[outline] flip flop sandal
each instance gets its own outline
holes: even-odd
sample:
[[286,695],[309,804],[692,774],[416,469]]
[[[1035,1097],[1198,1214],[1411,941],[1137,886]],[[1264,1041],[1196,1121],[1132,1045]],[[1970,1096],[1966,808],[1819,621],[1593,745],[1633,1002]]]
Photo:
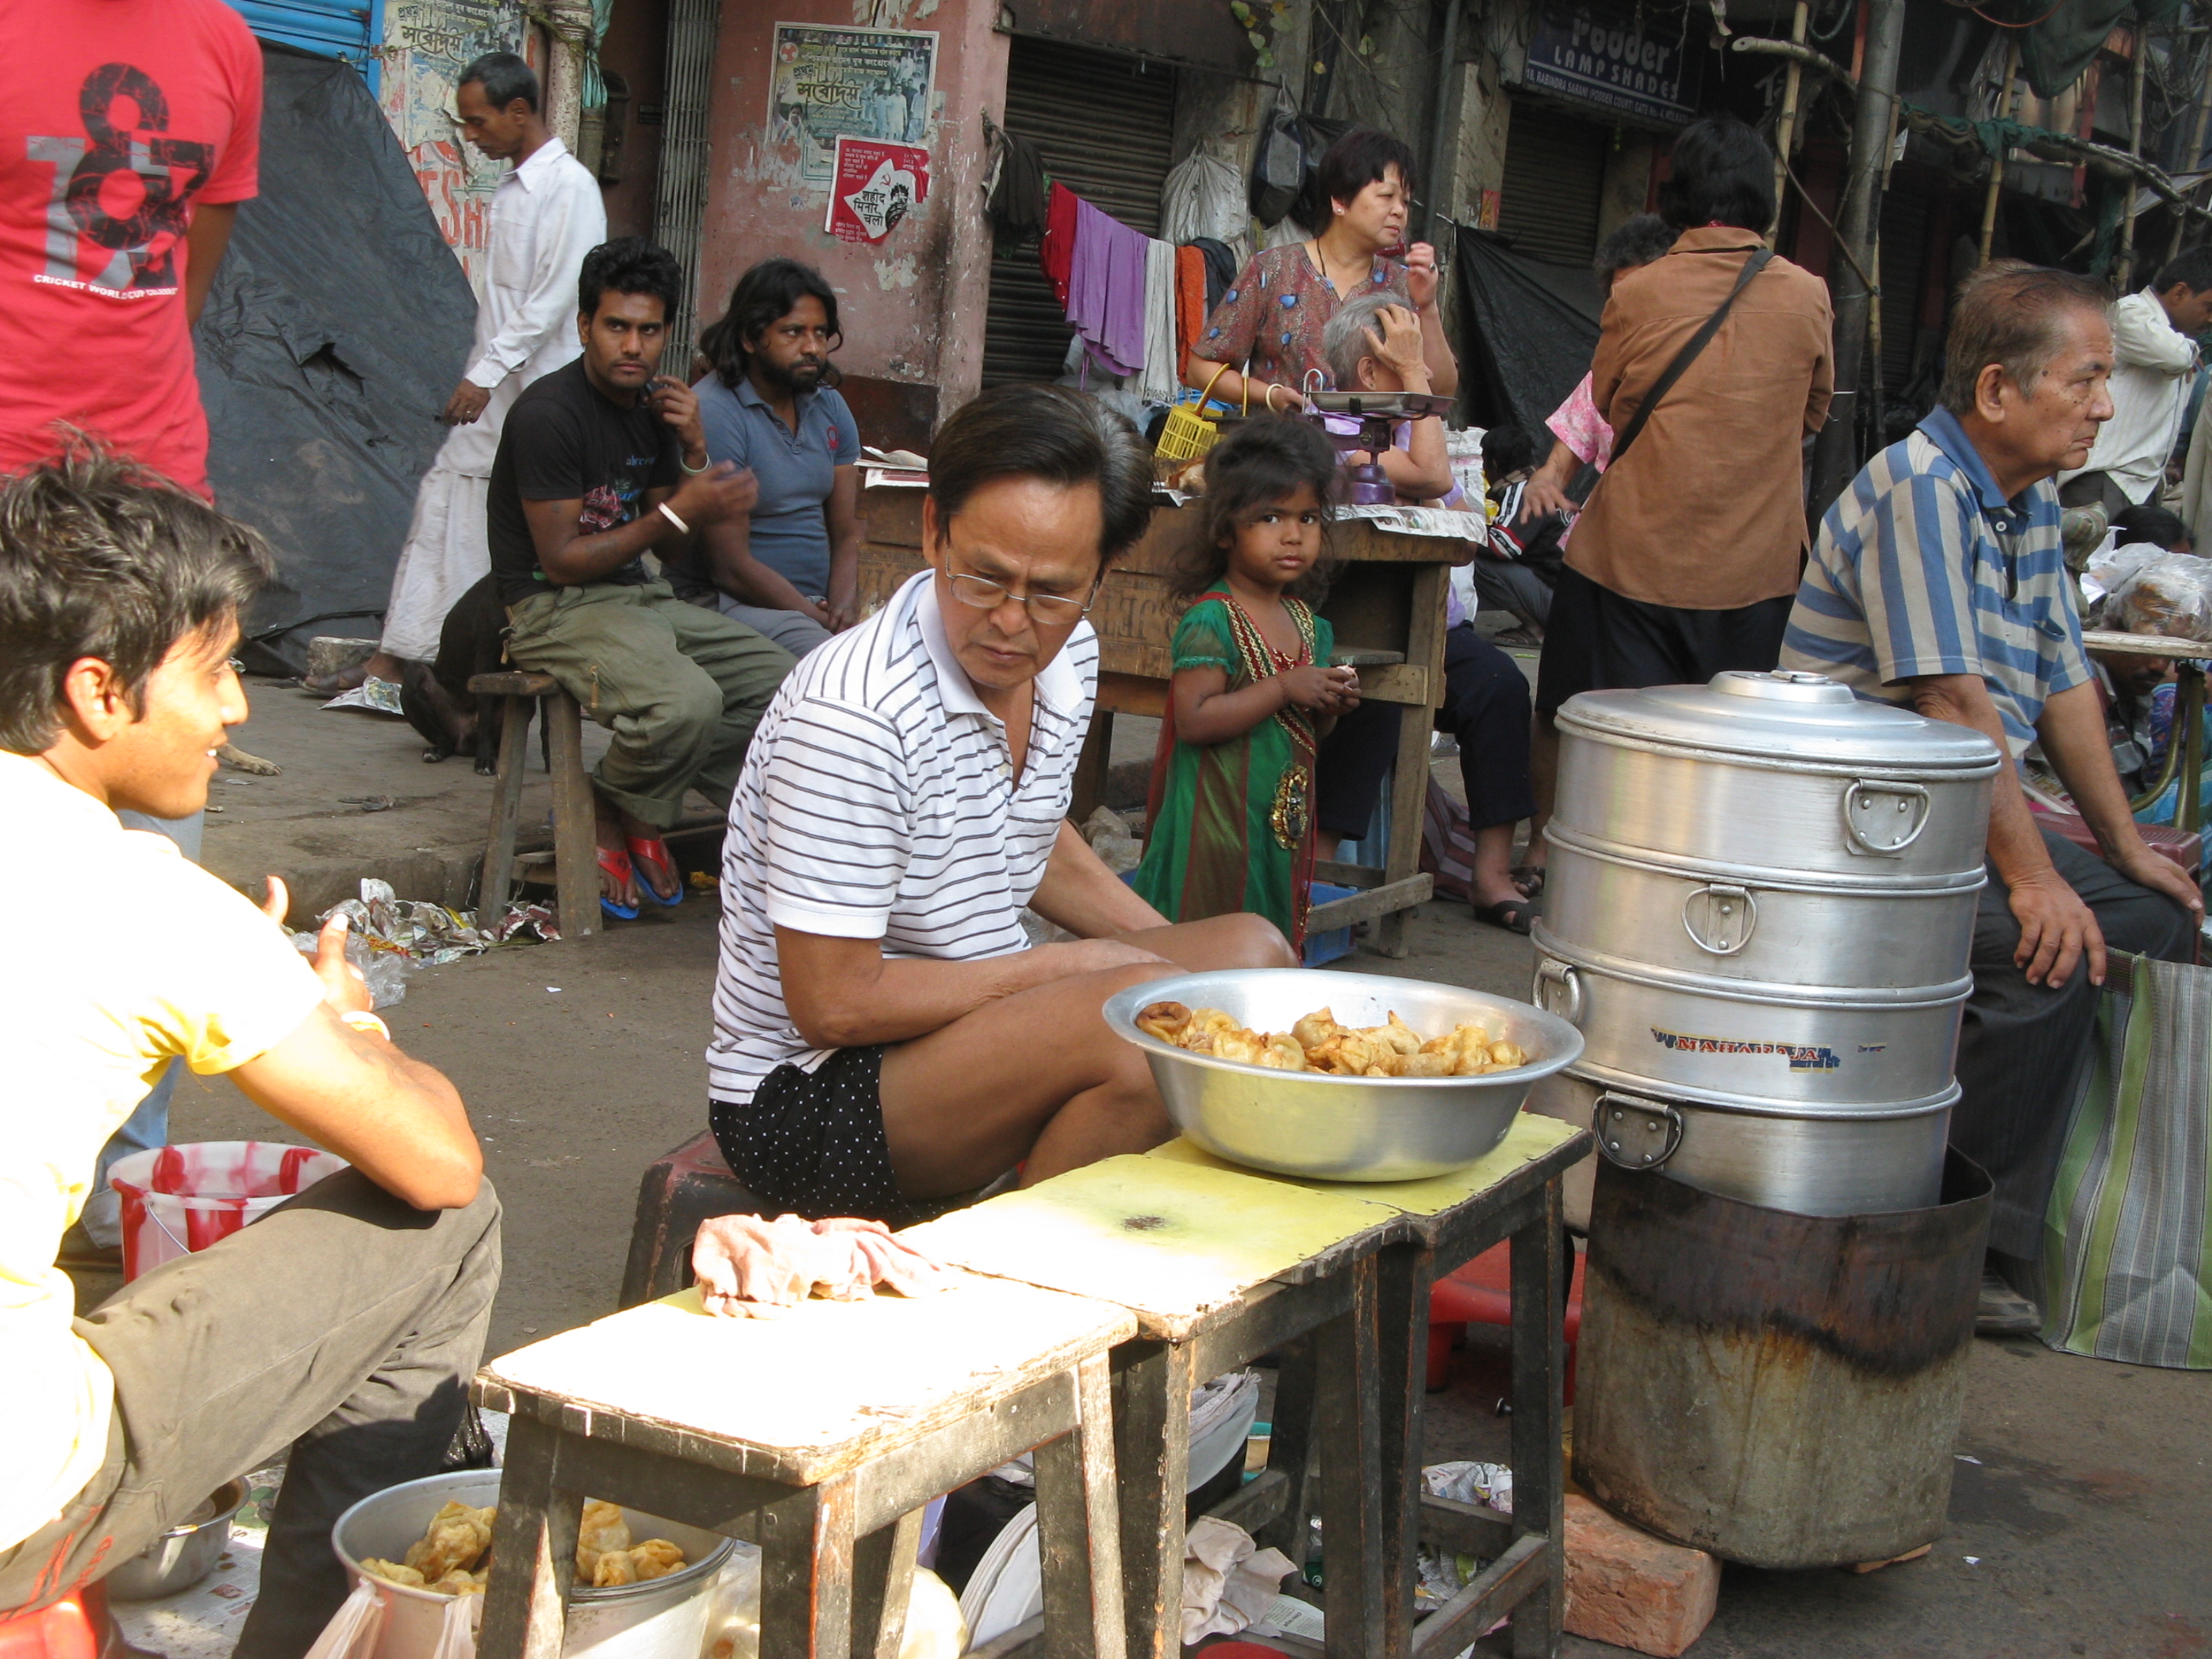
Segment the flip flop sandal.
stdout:
[[1547,872],[1546,867],[1525,865],[1513,867],[1510,873],[1510,878],[1530,900],[1540,896],[1545,890]]
[[1507,901],[1488,905],[1474,905],[1474,913],[1477,919],[1517,934],[1527,935],[1531,932],[1531,918],[1534,913],[1534,907],[1524,901]]
[[[621,850],[601,846],[597,848],[597,862],[600,870],[619,881],[628,881],[642,888],[642,884],[637,882],[628,854]],[[599,900],[603,909],[609,916],[625,920],[635,919],[640,913],[635,906],[625,906],[602,894]]]
[[641,871],[635,878],[641,897],[665,908],[674,908],[683,901],[683,883],[681,874],[674,865],[662,836],[626,838],[629,857],[634,866],[657,865],[674,886],[672,894],[665,896],[655,890]]

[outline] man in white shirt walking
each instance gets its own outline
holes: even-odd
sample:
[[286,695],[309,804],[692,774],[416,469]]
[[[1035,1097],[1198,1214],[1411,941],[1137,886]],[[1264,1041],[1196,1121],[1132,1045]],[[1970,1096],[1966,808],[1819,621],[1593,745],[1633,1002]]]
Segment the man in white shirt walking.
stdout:
[[2068,507],[2102,504],[2109,518],[2131,505],[2154,504],[2164,488],[2166,467],[2178,440],[2199,356],[2195,337],[2212,323],[2212,247],[2197,247],[2170,261],[2144,289],[2120,299],[2111,310],[2115,363],[2107,388],[2116,412],[2102,428],[2083,467],[2059,474],[2061,506]]
[[421,485],[409,536],[398,560],[379,651],[349,677],[309,684],[311,690],[336,693],[369,678],[396,681],[402,662],[434,659],[444,619],[456,600],[489,571],[485,509],[489,478],[507,411],[524,388],[578,357],[580,348],[573,321],[577,279],[585,254],[606,240],[605,209],[597,182],[541,117],[538,79],[520,56],[495,52],[477,58],[463,71],[455,100],[459,132],[489,159],[514,163],[493,197],[489,265],[470,364],[441,417],[454,428]]

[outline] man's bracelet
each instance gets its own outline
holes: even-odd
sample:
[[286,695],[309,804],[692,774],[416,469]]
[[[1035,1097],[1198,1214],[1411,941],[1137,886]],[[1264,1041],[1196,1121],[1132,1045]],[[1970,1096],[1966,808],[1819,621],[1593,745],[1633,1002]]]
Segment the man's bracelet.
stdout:
[[697,468],[690,467],[679,453],[678,460],[680,469],[687,474],[693,476],[702,476],[711,468],[713,462],[711,456],[707,463]]
[[373,1012],[356,1010],[340,1013],[341,1023],[351,1029],[367,1034],[372,1033],[388,1042],[392,1040],[386,1024]]
[[689,535],[689,526],[665,501],[658,505],[658,511],[682,534]]

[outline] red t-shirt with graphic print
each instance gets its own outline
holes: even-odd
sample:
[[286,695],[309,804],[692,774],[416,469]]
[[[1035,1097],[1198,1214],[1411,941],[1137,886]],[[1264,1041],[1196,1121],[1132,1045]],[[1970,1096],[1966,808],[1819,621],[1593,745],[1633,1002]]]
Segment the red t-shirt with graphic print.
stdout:
[[204,495],[208,437],[185,315],[186,232],[196,205],[238,203],[255,194],[262,94],[261,52],[239,14],[222,0],[0,0],[0,475],[17,471],[58,451],[57,421],[94,433],[106,445]]

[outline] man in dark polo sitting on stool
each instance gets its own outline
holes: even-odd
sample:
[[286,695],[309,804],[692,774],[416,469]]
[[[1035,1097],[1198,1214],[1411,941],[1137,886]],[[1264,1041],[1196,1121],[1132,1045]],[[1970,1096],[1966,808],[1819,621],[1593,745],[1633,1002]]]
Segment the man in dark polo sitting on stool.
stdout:
[[2041,1229],[2072,1105],[2078,1094],[2108,947],[2170,960],[2187,960],[2203,903],[2190,877],[2144,847],[2115,769],[2062,554],[2057,472],[2081,465],[2113,406],[2106,389],[2114,356],[2106,293],[2086,277],[2004,260],[1966,279],[1951,325],[1942,404],[1910,436],[1875,456],[1826,514],[1790,619],[1781,665],[1831,674],[1860,693],[1984,732],[2015,759],[2033,743],[2057,773],[2102,848],[2102,860],[2036,824],[2020,788],[1995,790],[1988,842],[1990,884],[1981,896],[1972,956],[1975,989],[1966,1006],[1956,1065],[1962,1095],[1952,1115],[1951,1143],[1990,1173],[1996,1188],[1978,1328],[1990,1335],[2034,1331]]

